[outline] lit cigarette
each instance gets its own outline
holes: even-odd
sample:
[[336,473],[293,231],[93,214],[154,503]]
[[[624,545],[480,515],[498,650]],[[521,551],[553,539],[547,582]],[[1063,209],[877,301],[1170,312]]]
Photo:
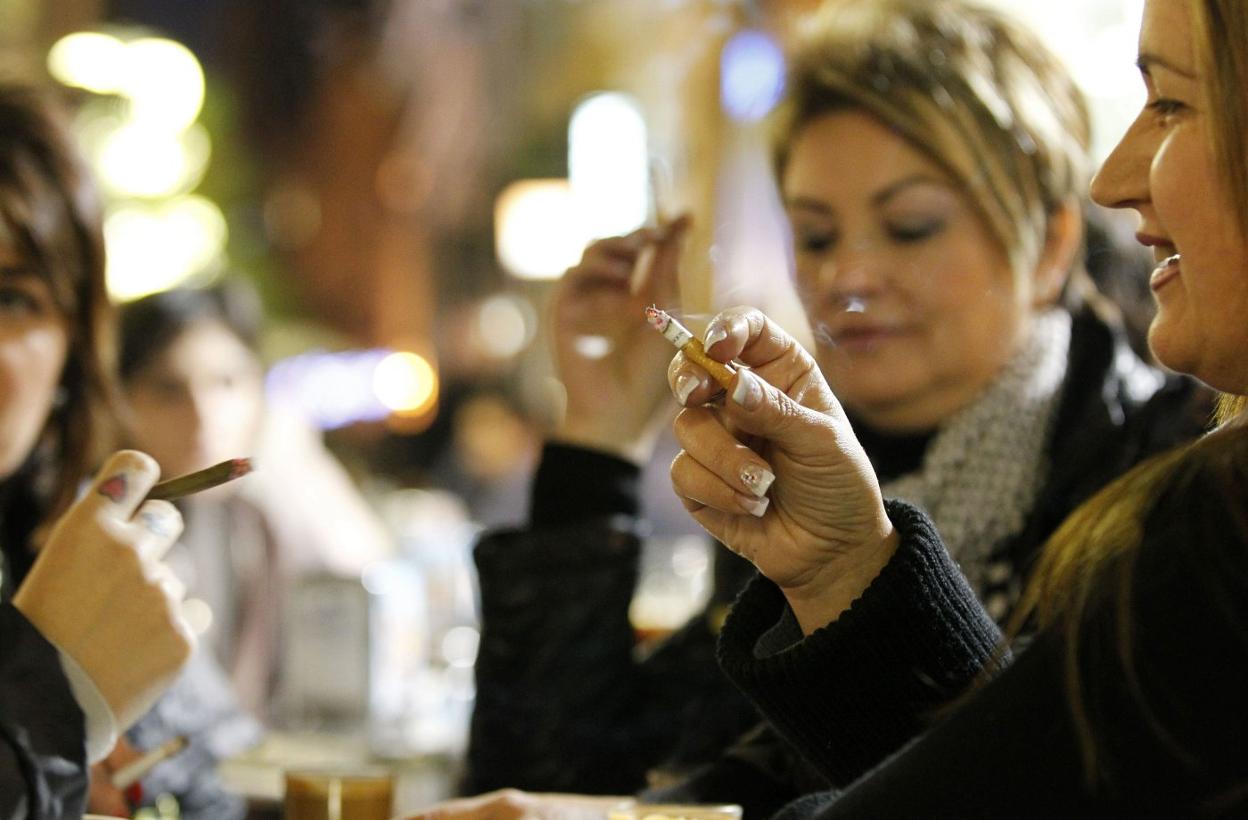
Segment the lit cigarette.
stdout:
[[147,499],[163,499],[170,500],[206,490],[247,475],[252,469],[250,458],[238,458],[225,461],[211,467],[156,484],[147,495]]
[[683,352],[689,359],[702,367],[726,390],[732,390],[735,373],[735,369],[730,365],[719,362],[706,355],[702,342],[668,313],[652,305],[645,310],[646,320],[669,341]]
[[114,788],[123,790],[128,788],[138,781],[159,763],[182,751],[188,745],[188,738],[184,735],[180,735],[166,742],[112,773],[110,780],[111,784]]

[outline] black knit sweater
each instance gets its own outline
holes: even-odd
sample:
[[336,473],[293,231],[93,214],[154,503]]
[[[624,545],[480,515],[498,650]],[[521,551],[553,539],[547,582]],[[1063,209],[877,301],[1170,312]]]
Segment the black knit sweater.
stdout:
[[[1247,816],[1248,812],[1248,530],[1248,469],[1213,470],[1199,464],[1184,471],[1144,521],[1144,539],[1131,565],[1132,589],[1126,616],[1131,638],[1124,645],[1116,605],[1093,605],[1082,629],[1078,671],[1101,754],[1094,779],[1086,778],[1064,680],[1065,642],[1062,633],[1041,633],[1010,667],[940,720],[934,718],[991,661],[996,633],[921,514],[894,501],[888,510],[903,539],[894,559],[839,621],[777,649],[777,636],[792,617],[776,587],[760,579],[747,588],[724,627],[720,646],[722,667],[757,703],[775,727],[842,790],[807,797],[787,809],[788,817],[1153,817]],[[1227,438],[1227,446],[1248,449],[1247,429]],[[1127,672],[1122,659],[1128,649],[1134,660],[1134,675]]]

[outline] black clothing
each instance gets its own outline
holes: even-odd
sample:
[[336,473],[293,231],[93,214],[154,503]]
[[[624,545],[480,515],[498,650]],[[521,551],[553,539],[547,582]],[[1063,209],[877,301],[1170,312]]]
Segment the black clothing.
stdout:
[[0,605],[0,818],[47,820],[81,816],[85,810],[88,785],[84,717],[62,669],[57,651],[14,606],[6,602]]
[[[636,467],[606,455],[550,444],[535,477],[532,522],[527,530],[492,532],[477,546],[483,625],[465,790],[468,794],[507,786],[539,791],[629,793],[646,786],[646,773],[656,769],[696,777],[656,797],[693,802],[737,802],[751,815],[772,810],[794,795],[824,784],[819,774],[804,772],[781,742],[762,731],[748,742],[732,743],[756,723],[756,711],[722,675],[707,667],[725,609],[754,569],[727,550],[716,550],[715,593],[707,609],[646,658],[638,660],[627,610],[636,580],[640,535],[636,519]],[[1074,316],[1068,369],[1049,451],[1052,467],[1023,533],[997,548],[1009,556],[1017,580],[1028,571],[1037,548],[1078,503],[1143,457],[1198,434],[1208,416],[1191,382],[1175,377],[1165,379],[1133,355],[1120,334],[1087,309]],[[877,444],[867,451],[879,469],[892,472],[920,458],[926,437],[915,435],[891,449]]]
[[[777,587],[760,577],[746,589],[725,625],[721,641],[722,668],[756,700],[774,726],[843,791],[809,796],[787,808],[783,817],[1086,817],[1241,817],[1248,813],[1248,712],[1242,695],[1248,676],[1248,490],[1248,429],[1222,435],[1219,445],[1237,450],[1233,461],[1223,453],[1197,460],[1189,456],[1142,522],[1143,543],[1123,560],[1132,580],[1125,633],[1116,620],[1120,610],[1102,582],[1082,626],[1077,667],[1088,712],[1101,743],[1097,778],[1087,781],[1065,685],[1066,637],[1060,629],[1040,633],[1013,664],[951,711],[926,734],[911,742],[938,709],[992,662],[996,632],[922,514],[900,502],[889,502],[888,511],[901,536],[899,551],[859,599],[835,622],[774,653],[764,649],[791,616]],[[1209,467],[1214,459],[1239,465],[1229,470]],[[1124,668],[1124,651],[1134,659],[1134,675]]]

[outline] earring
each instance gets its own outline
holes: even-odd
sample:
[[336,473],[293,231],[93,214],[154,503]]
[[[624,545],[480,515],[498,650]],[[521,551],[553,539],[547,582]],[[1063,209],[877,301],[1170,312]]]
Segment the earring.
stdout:
[[68,402],[69,396],[69,390],[63,385],[59,385],[56,390],[53,397],[52,406],[54,410],[58,410],[63,409]]

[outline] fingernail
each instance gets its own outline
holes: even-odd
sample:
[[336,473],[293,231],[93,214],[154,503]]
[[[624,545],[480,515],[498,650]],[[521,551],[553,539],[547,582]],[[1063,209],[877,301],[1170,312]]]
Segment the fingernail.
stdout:
[[98,492],[108,498],[115,503],[119,503],[125,498],[128,488],[127,476],[123,473],[118,473],[101,482],[98,487]]
[[742,468],[740,476],[741,481],[756,497],[764,497],[775,478],[774,474],[765,468],[751,463]]
[[765,514],[770,502],[770,498],[754,498],[740,493],[736,493],[736,499],[738,504],[746,511],[752,515],[761,518]]
[[676,396],[682,406],[687,404],[688,397],[700,385],[700,378],[689,373],[681,373],[676,380]]
[[737,380],[731,395],[732,400],[746,410],[754,410],[762,403],[763,391],[761,380],[748,369],[743,367],[737,371]]
[[708,349],[718,342],[728,338],[728,331],[720,324],[716,323],[712,323],[707,329],[704,341],[704,348]]

